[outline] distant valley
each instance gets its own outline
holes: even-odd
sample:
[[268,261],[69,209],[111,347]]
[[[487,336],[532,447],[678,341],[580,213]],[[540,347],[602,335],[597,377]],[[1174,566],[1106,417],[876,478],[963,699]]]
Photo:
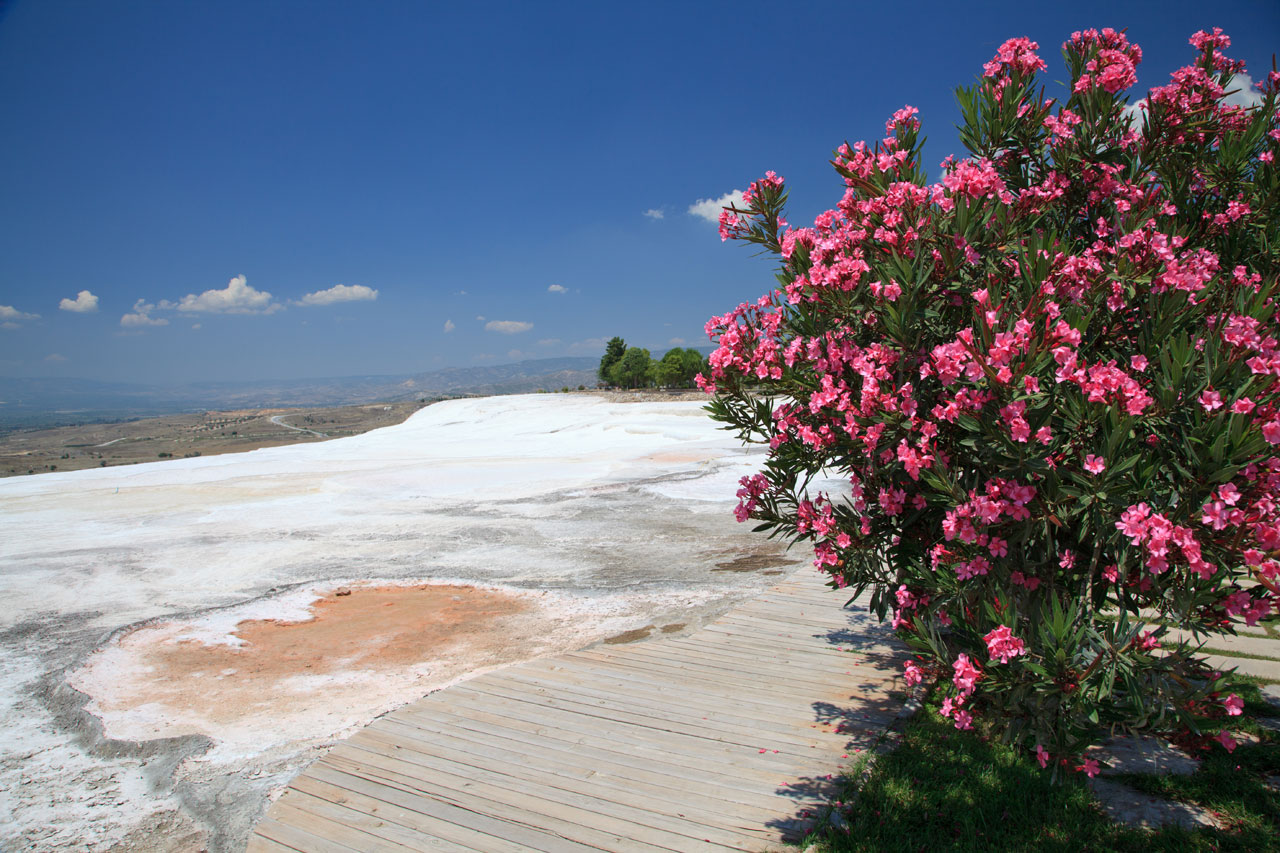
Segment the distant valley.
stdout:
[[173,414],[219,410],[330,407],[440,399],[453,396],[505,394],[595,387],[598,358],[568,357],[525,361],[511,364],[447,369],[414,374],[236,382],[209,382],[167,386],[104,382],[78,379],[0,379],[0,432],[129,420]]

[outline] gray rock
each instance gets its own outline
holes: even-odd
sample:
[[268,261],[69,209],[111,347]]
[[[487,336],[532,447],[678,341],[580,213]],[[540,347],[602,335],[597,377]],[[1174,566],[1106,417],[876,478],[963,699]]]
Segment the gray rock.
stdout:
[[1113,820],[1133,827],[1154,828],[1170,825],[1176,825],[1187,829],[1214,827],[1218,825],[1209,811],[1196,805],[1166,800],[1139,792],[1111,780],[1094,778],[1089,783],[1102,808]]
[[1089,749],[1087,755],[1103,764],[1103,775],[1111,775],[1117,773],[1134,773],[1190,775],[1198,769],[1199,761],[1166,742],[1150,736],[1117,736]]

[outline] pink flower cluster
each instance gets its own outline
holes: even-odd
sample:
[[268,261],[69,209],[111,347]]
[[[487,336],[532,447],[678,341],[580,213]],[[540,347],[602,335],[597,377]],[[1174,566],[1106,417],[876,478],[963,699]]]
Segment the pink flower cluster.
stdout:
[[1024,37],[1007,39],[999,48],[994,58],[984,65],[985,77],[994,78],[1001,87],[1009,81],[1012,74],[1028,77],[1039,71],[1047,69],[1047,64],[1035,53],[1039,48],[1039,44]]
[[1190,528],[1173,524],[1162,514],[1153,512],[1145,502],[1127,507],[1115,525],[1136,546],[1143,546],[1146,556],[1146,565],[1151,574],[1158,575],[1170,570],[1170,545],[1178,547],[1187,562],[1189,569],[1205,579],[1212,576],[1217,568],[1202,558],[1201,546]]
[[1000,625],[987,634],[984,639],[987,645],[988,653],[992,660],[998,659],[1000,663],[1006,664],[1014,657],[1023,655],[1027,653],[1025,644],[1023,640],[1013,635],[1012,630],[1006,625]]
[[941,714],[952,719],[956,728],[962,730],[972,730],[973,713],[963,707],[975,691],[977,683],[982,677],[982,670],[975,666],[967,654],[961,653],[953,664],[953,676],[952,681],[958,692],[958,696],[945,698],[940,709]]
[[986,482],[983,494],[971,490],[968,500],[946,513],[942,526],[945,541],[956,539],[969,544],[978,543],[981,535],[980,530],[999,523],[1003,517],[1017,522],[1031,517],[1027,505],[1035,496],[1036,490],[1034,486],[1017,484],[1009,480],[994,478]]
[[1142,50],[1135,44],[1130,44],[1125,34],[1105,27],[1101,32],[1092,29],[1074,33],[1071,40],[1063,45],[1063,50],[1091,56],[1085,64],[1085,73],[1078,78],[1073,90],[1078,93],[1097,87],[1114,95],[1136,83],[1136,66],[1142,62]]
[[739,504],[735,507],[734,514],[737,521],[741,523],[747,520],[758,504],[758,499],[770,490],[771,485],[766,477],[762,474],[756,474],[750,477],[742,477],[739,482],[741,487],[736,495],[739,499]]

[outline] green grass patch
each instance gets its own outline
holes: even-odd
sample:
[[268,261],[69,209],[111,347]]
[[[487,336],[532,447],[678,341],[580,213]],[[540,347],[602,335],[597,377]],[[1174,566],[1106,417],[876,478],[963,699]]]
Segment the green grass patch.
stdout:
[[[1280,747],[1274,734],[1247,722],[1238,728],[1262,736],[1262,744],[1238,747],[1231,755],[1220,749],[1211,749],[1197,774],[1183,777],[1128,775],[1116,778],[1132,787],[1168,798],[1197,803],[1221,815],[1224,830],[1132,829],[1111,822],[1096,803],[1081,774],[1073,774],[1054,785],[1030,755],[969,732],[960,732],[928,706],[907,726],[897,749],[876,759],[859,784],[856,770],[847,777],[839,806],[845,822],[844,829],[826,829],[812,838],[824,853],[905,853],[1015,851],[1075,852],[1080,851],[1194,851],[1280,852],[1280,794],[1266,786],[1266,777],[1280,775]],[[1272,715],[1277,712],[1260,697],[1256,679],[1240,679],[1231,688],[1245,699],[1246,714]]]

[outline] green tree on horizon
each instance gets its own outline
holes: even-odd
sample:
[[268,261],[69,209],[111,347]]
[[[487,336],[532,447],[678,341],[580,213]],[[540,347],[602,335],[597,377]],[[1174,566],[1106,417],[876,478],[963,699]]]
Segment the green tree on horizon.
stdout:
[[698,373],[706,371],[706,359],[697,349],[676,347],[666,352],[661,360],[653,365],[653,374],[656,384],[660,386],[691,387],[695,384],[694,380]]
[[649,350],[637,347],[631,347],[626,349],[622,358],[611,369],[610,376],[614,384],[629,388],[638,388],[650,384],[652,373],[652,360]]
[[601,359],[598,371],[598,377],[602,382],[613,383],[612,371],[614,367],[623,357],[627,348],[625,342],[621,337],[615,336],[607,342],[605,352]]

